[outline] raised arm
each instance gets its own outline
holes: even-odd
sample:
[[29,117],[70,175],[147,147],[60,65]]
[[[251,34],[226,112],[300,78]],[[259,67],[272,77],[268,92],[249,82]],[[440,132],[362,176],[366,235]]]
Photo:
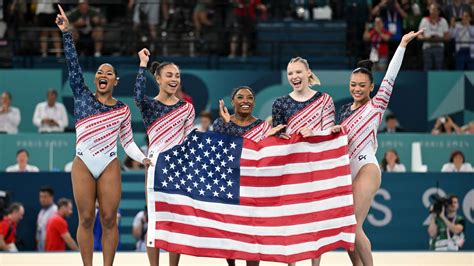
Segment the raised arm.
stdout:
[[388,69],[377,93],[372,101],[374,107],[378,108],[382,113],[387,108],[390,98],[395,80],[397,76],[401,66],[406,48],[409,42],[418,36],[423,33],[423,28],[416,33],[412,31],[408,33],[403,36],[399,46],[396,51],[388,67]]
[[147,66],[149,59],[150,52],[145,48],[138,53],[138,54],[140,61],[139,70],[136,79],[134,90],[134,97],[135,103],[139,109],[143,112],[145,108],[146,104],[146,97],[145,93],[146,87],[146,80],[145,71],[147,70]]
[[60,5],[58,5],[60,12],[56,18],[56,23],[58,27],[61,31],[63,36],[63,40],[64,50],[67,62],[69,75],[69,82],[75,98],[79,96],[84,93],[89,93],[89,91],[85,84],[81,68],[79,64],[78,57],[70,30],[71,28],[67,17],[64,11]]

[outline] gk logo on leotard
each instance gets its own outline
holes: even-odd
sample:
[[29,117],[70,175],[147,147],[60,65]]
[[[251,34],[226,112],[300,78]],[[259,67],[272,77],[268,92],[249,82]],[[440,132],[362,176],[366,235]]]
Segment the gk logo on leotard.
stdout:
[[82,156],[84,154],[81,152],[76,153],[80,156]]
[[110,158],[111,157],[115,156],[115,152],[111,152],[110,154]]
[[364,160],[366,160],[366,155],[359,155],[358,158],[359,161]]

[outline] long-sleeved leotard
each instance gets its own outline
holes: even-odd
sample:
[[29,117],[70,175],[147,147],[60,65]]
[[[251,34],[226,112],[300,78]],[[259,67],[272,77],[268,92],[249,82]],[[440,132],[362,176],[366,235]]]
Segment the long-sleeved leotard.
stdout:
[[133,140],[133,134],[131,126],[131,115],[129,107],[120,101],[112,106],[106,105],[97,100],[94,95],[85,84],[81,68],[79,64],[71,33],[63,32],[64,49],[67,61],[70,85],[74,96],[74,108],[76,135],[76,153],[87,166],[94,178],[99,178],[102,172],[111,161],[117,157],[117,139],[120,137],[121,144],[128,155],[133,159],[137,161],[142,162],[145,157]]
[[245,138],[257,142],[265,138],[265,133],[271,129],[271,125],[267,122],[260,119],[258,119],[254,122],[246,126],[240,126],[236,124],[231,121],[229,123],[225,123],[221,118],[217,118],[214,122],[212,127],[214,132],[217,132]]
[[288,95],[282,96],[275,100],[272,107],[272,123],[274,127],[281,124],[287,125],[284,133],[291,134],[296,133],[301,128],[306,127],[314,131],[319,131],[331,128],[334,124],[335,120],[335,112],[332,98],[326,93],[317,92],[315,95],[306,101],[302,102],[296,101]]
[[349,144],[349,154],[351,159],[355,158],[363,151],[369,151],[375,154],[377,147],[377,131],[382,119],[383,114],[387,108],[394,84],[396,78],[402,63],[405,50],[403,47],[398,47],[389,65],[388,69],[377,93],[372,99],[362,106],[354,110],[351,109],[352,103],[342,106],[339,117],[339,121],[341,125],[345,126],[348,132]]
[[193,105],[187,102],[180,100],[175,105],[166,105],[157,100],[145,95],[146,81],[145,72],[147,68],[140,68],[136,79],[135,90],[135,102],[140,110],[149,139],[149,153],[152,152],[157,157],[160,152],[167,150],[178,144],[182,143],[188,134],[192,131],[195,114]]

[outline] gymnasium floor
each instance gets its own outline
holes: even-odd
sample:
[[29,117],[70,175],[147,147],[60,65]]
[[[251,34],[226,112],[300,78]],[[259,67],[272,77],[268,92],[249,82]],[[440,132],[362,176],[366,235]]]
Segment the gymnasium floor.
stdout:
[[[376,252],[374,255],[374,264],[377,266],[408,265],[418,266],[431,265],[439,265],[474,266],[474,252],[462,252],[452,253],[445,252],[441,253],[425,252]],[[79,253],[20,253],[10,254],[0,253],[0,266],[51,265],[57,266],[62,265],[82,265]],[[141,265],[148,265],[147,257],[145,253],[126,252],[119,252],[116,256],[114,265],[118,266]],[[205,258],[186,256],[181,257],[180,265],[191,265],[195,266],[214,265],[227,265],[224,259]],[[346,265],[350,265],[350,261],[344,252],[332,252],[324,254],[321,265],[325,266]],[[101,254],[97,252],[94,256],[94,265],[102,265]],[[160,265],[168,265],[168,255],[162,252]],[[284,265],[279,263],[261,262],[261,266],[272,265]],[[296,264],[299,266],[310,265],[310,261],[307,261]],[[244,261],[238,261],[236,265],[245,265]]]

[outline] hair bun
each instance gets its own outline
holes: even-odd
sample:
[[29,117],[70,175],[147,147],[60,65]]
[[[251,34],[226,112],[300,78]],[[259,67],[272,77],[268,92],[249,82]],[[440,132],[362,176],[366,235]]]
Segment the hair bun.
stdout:
[[372,71],[372,68],[374,64],[371,60],[367,59],[363,60],[362,60],[358,62],[357,67],[360,67],[365,68],[370,71]]
[[152,63],[150,68],[150,72],[153,74],[155,74],[157,68],[159,67],[160,63],[161,62],[155,61],[153,62]]

